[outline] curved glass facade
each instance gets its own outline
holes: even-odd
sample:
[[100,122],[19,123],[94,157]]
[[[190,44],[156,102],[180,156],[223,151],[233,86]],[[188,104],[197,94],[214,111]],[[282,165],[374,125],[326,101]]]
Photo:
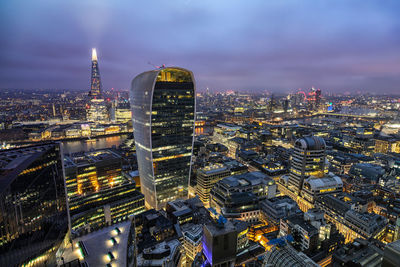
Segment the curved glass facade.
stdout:
[[179,198],[186,198],[191,166],[191,160],[194,132],[195,108],[195,87],[193,75],[190,71],[179,68],[167,68],[146,72],[139,75],[132,81],[130,100],[132,111],[132,118],[142,192],[145,196],[145,200],[148,207],[159,209],[164,207],[167,202]]
[[18,266],[24,263],[36,266],[56,266],[56,252],[63,240],[68,230],[68,220],[62,162],[59,144],[47,144],[2,151],[0,157],[0,266]]

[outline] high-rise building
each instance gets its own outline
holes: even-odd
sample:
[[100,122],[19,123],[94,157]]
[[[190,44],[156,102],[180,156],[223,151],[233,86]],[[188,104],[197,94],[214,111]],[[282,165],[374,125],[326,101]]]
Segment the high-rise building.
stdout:
[[56,266],[56,252],[64,247],[62,245],[68,229],[68,215],[66,201],[62,162],[62,155],[59,144],[52,143],[48,144],[7,150],[0,152],[0,266],[20,266],[26,264],[30,266]]
[[326,156],[325,151],[326,145],[324,139],[320,137],[314,136],[309,137],[304,137],[300,139],[296,140],[293,151],[291,162],[290,176],[288,181],[290,189],[294,192],[298,193],[302,187],[304,180],[311,176],[314,176],[318,178],[324,177],[324,176],[328,171],[328,167],[326,163]]
[[97,53],[95,48],[93,48],[92,51],[92,58],[91,77],[91,86],[90,90],[89,95],[91,99],[95,99],[102,98],[102,88],[98,63]]
[[99,69],[98,62],[97,53],[95,47],[92,50],[92,58],[91,81],[91,86],[89,94],[90,98],[90,101],[87,106],[86,113],[86,117],[88,121],[98,122],[109,121],[109,116],[107,106],[102,96],[102,88]]
[[332,194],[341,192],[343,189],[343,183],[341,178],[328,171],[325,148],[326,144],[323,138],[315,136],[311,136],[301,138],[295,141],[294,149],[291,158],[291,166],[289,175],[282,175],[277,183],[279,191],[285,195],[287,195],[296,201],[302,211],[305,212],[309,209],[314,207],[314,204],[317,197],[326,194]]
[[77,153],[65,157],[65,170],[66,182],[71,219],[71,226],[72,234],[78,236],[99,228],[117,223],[127,219],[131,215],[141,213],[144,209],[144,196],[136,190],[135,183],[125,178],[122,174],[121,166],[122,162],[120,156],[108,150],[99,150],[91,152]]
[[315,105],[317,109],[320,107],[321,103],[321,94],[322,94],[320,89],[317,89],[315,92]]
[[181,68],[172,67],[159,69],[142,73],[133,80],[130,95],[134,136],[137,152],[137,156],[142,192],[145,196],[146,205],[153,208],[160,209],[169,201],[179,198],[186,198],[188,193],[188,186],[191,169],[191,160],[194,137],[195,103],[195,84],[192,72]]

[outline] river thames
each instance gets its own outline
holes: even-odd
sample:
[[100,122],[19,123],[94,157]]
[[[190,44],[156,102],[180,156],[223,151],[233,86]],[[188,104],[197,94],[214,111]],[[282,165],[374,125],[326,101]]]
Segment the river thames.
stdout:
[[[62,146],[65,154],[73,153],[77,152],[94,150],[99,149],[110,148],[114,146],[117,147],[121,144],[128,138],[129,134],[122,134],[122,135],[103,137],[94,138],[89,140],[62,141]],[[208,134],[212,133],[212,127],[197,127],[195,133],[197,135]]]
[[101,137],[88,140],[84,140],[64,141],[62,142],[62,146],[65,154],[73,153],[83,151],[87,151],[99,149],[110,148],[114,146],[117,147],[121,144],[128,138],[128,134],[124,134],[122,135],[105,137]]

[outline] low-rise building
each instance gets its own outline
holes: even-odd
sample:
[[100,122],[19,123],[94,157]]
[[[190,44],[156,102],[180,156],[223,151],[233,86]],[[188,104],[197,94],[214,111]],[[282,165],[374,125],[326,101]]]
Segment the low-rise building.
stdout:
[[376,267],[381,266],[382,262],[383,254],[382,250],[381,250],[368,241],[360,238],[356,238],[353,242],[342,247],[336,250],[333,255],[332,260],[332,264],[334,267],[345,266]]
[[278,197],[267,199],[260,202],[262,216],[269,224],[278,225],[280,224],[280,220],[286,217],[297,214],[302,214],[302,212],[299,208],[296,202],[291,199],[290,197],[286,196],[278,196]]
[[305,254],[294,249],[291,245],[285,242],[281,245],[274,246],[269,250],[267,251],[264,260],[264,265],[262,266],[269,267],[286,267],[290,266],[297,267],[319,267],[319,265],[317,264]]
[[251,172],[243,174],[227,177],[216,183],[210,193],[211,199],[210,206],[216,209],[218,213],[229,219],[237,219],[253,223],[258,221],[260,217],[260,207],[259,203],[265,199],[272,198],[276,196],[276,185],[274,181],[261,172]]
[[350,242],[357,238],[362,238],[367,239],[381,235],[385,230],[387,223],[387,219],[377,214],[362,212],[365,210],[361,208],[356,200],[352,199],[345,194],[337,194],[333,195],[327,195],[319,197],[316,202],[316,206],[325,212],[324,216],[327,221],[334,224],[340,232],[344,235],[346,242]]
[[197,170],[197,178],[196,193],[200,199],[203,203],[205,207],[209,208],[210,196],[210,192],[215,183],[216,183],[223,178],[230,176],[231,172],[227,167],[222,164],[213,164]]
[[160,242],[151,247],[145,249],[138,255],[137,260],[137,267],[157,267],[161,266],[166,267],[172,267],[181,266],[182,260],[182,255],[181,251],[182,247],[180,242],[176,239],[172,239],[174,240]]

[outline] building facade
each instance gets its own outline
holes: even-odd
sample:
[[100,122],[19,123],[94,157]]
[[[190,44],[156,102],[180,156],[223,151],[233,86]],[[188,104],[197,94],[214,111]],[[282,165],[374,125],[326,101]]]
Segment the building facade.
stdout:
[[213,186],[220,180],[226,177],[230,176],[231,172],[227,167],[221,164],[214,164],[197,170],[197,178],[196,193],[199,197],[202,202],[203,202],[204,206],[208,208],[210,206],[209,201],[210,203],[210,192]]
[[209,223],[203,226],[203,237],[202,241],[203,247],[203,253],[205,256],[208,263],[210,267],[223,266],[234,266],[235,261],[236,257],[237,247],[237,232],[235,227],[232,222],[229,221],[223,224],[219,223]]
[[305,212],[309,209],[315,208],[314,207],[315,200],[321,195],[337,193],[343,191],[343,183],[341,178],[328,171],[328,165],[325,152],[326,146],[324,139],[317,136],[308,136],[296,140],[294,148],[290,162],[291,166],[289,175],[282,175],[277,183],[279,191],[283,194],[287,195],[296,201],[302,211]]
[[292,156],[291,161],[291,166],[289,180],[289,188],[295,192],[299,192],[303,185],[304,180],[310,176],[323,177],[328,170],[325,162],[326,160],[325,150],[326,146],[324,139],[316,136],[306,137],[296,140],[294,147]]
[[132,120],[132,113],[131,111],[130,104],[128,101],[119,101],[121,102],[117,102],[115,106],[115,121],[118,123],[126,123]]
[[165,206],[167,202],[179,198],[186,198],[188,193],[188,187],[191,168],[191,160],[194,138],[195,108],[195,84],[192,72],[181,68],[164,68],[142,73],[133,80],[130,95],[134,136],[137,152],[138,164],[141,182],[141,189],[148,207],[159,209]]
[[77,235],[83,234],[99,228],[117,223],[122,221],[128,219],[129,215],[141,213],[144,209],[144,196],[136,190],[135,183],[129,180],[122,175],[121,166],[121,158],[117,155],[108,150],[99,150],[90,152],[73,154],[65,158],[65,172],[69,206],[71,217],[71,226],[72,234]]
[[210,206],[226,218],[240,220],[252,223],[258,222],[260,218],[260,203],[266,199],[276,197],[276,186],[275,181],[269,178],[264,174],[260,172],[251,172],[243,174],[227,177],[221,180],[215,184],[210,193]]
[[86,117],[87,121],[96,122],[104,122],[109,120],[109,116],[107,107],[105,102],[104,99],[98,98],[100,99],[91,99],[89,105],[87,106],[86,113]]
[[271,249],[267,251],[265,256],[263,266],[268,267],[285,267],[289,266],[304,267],[308,267],[312,266],[316,267],[321,266],[317,264],[305,254],[301,252],[299,252],[295,249],[288,243],[284,243],[283,245],[277,246],[272,247]]
[[68,230],[68,218],[62,162],[62,155],[59,144],[52,144],[38,145],[2,151],[0,155],[0,266],[20,266],[24,264],[42,266],[52,266],[56,264],[56,253],[62,245]]
[[340,194],[335,194],[333,195],[326,195],[318,197],[318,198],[315,204],[320,210],[324,211],[324,216],[327,222],[334,224],[338,230],[345,238],[345,243],[351,242],[357,238],[361,238],[366,239],[379,237],[385,230],[388,222],[384,217],[377,214],[367,212],[360,210],[357,203],[346,195]]
[[183,246],[185,251],[186,259],[186,266],[190,266],[193,261],[198,253],[201,253],[202,249],[202,243],[203,229],[202,225],[196,224],[188,224],[183,227],[182,228],[183,242]]
[[267,199],[261,202],[260,205],[262,215],[267,222],[271,225],[279,225],[281,219],[289,216],[298,214],[302,214],[302,213],[297,204],[294,200],[287,196],[278,196],[278,197]]

